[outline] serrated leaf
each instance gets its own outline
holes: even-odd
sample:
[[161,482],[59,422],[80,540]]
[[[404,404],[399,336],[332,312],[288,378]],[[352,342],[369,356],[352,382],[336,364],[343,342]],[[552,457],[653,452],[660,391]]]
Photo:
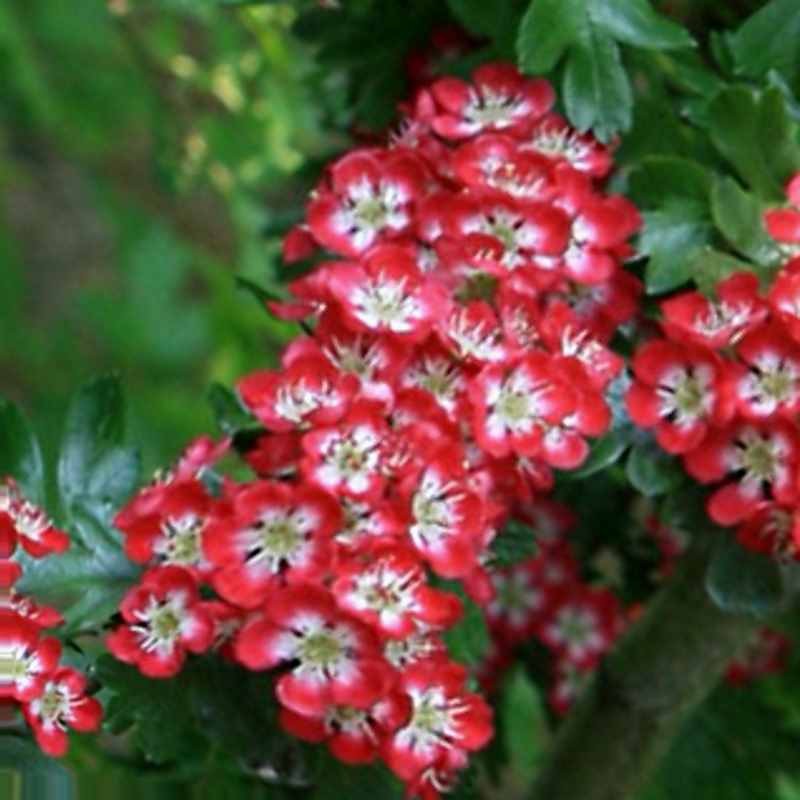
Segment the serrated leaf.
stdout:
[[770,69],[777,69],[791,79],[795,79],[800,65],[800,4],[795,0],[772,0],[746,20],[743,24],[728,40],[737,73],[754,78],[763,77]]
[[175,678],[158,680],[148,679],[132,667],[117,661],[110,656],[102,656],[96,664],[96,677],[112,696],[106,706],[104,725],[116,734],[133,727],[133,741],[148,761],[159,764],[186,758],[200,758],[205,747],[202,737],[198,734],[192,709],[188,677],[183,673]]
[[714,224],[729,244],[740,253],[763,265],[774,263],[779,254],[774,242],[767,233],[763,225],[764,204],[754,195],[747,192],[730,176],[720,176],[714,183],[711,194],[711,211]]
[[64,507],[68,513],[73,505],[78,504],[90,509],[99,519],[108,520],[116,509],[128,498],[137,485],[140,466],[138,453],[132,448],[124,446],[125,430],[124,405],[121,387],[116,377],[107,377],[98,379],[79,390],[71,403],[67,417],[58,466],[58,483]]
[[633,97],[630,82],[622,63],[618,45],[612,38],[588,25],[579,39],[571,45],[563,83],[563,99],[567,115],[572,123],[581,131],[592,130],[601,141],[607,142],[617,133],[631,128]]
[[779,566],[775,560],[765,555],[747,550],[728,532],[723,532],[713,554],[706,577],[706,587],[712,599],[721,609],[735,613],[768,614],[779,606],[783,597],[783,582]]
[[661,450],[654,441],[636,443],[631,450],[626,463],[626,475],[632,486],[639,492],[648,497],[652,497],[669,493],[681,485],[684,479],[683,470],[675,458]]
[[537,74],[548,72],[553,69],[571,44],[577,39],[586,14],[587,0],[532,0],[520,23],[517,42],[518,61],[522,71]]
[[728,160],[745,183],[765,200],[783,201],[783,185],[792,169],[792,164],[800,163],[800,151],[796,139],[796,127],[789,116],[781,91],[774,87],[763,91],[760,97],[746,87],[734,86],[719,93],[709,105],[709,133],[716,148]]
[[27,498],[40,504],[44,499],[44,470],[41,452],[38,441],[26,417],[16,405],[0,397],[0,481],[3,477],[11,476],[18,482]]
[[618,41],[637,47],[655,50],[665,50],[686,48],[694,46],[694,41],[687,31],[680,25],[656,12],[648,0],[592,0],[589,6],[590,15],[595,24],[606,33]]
[[115,611],[123,594],[134,584],[141,570],[124,555],[119,537],[106,523],[95,516],[91,508],[75,503],[71,507],[71,532],[73,536],[70,547],[65,553],[38,560],[26,560],[23,578],[20,585],[21,590],[62,609],[66,622],[63,632],[67,637],[78,629],[96,626],[106,621]]
[[698,204],[707,203],[712,183],[712,176],[708,169],[697,162],[686,158],[668,155],[645,156],[630,172],[628,196],[641,208],[659,208],[666,198],[687,198]]
[[659,210],[644,213],[644,228],[640,237],[639,252],[650,257],[644,273],[647,294],[657,294],[672,290],[686,283],[691,277],[691,265],[693,257],[699,249],[709,243],[712,231],[705,205],[689,199],[668,198]]

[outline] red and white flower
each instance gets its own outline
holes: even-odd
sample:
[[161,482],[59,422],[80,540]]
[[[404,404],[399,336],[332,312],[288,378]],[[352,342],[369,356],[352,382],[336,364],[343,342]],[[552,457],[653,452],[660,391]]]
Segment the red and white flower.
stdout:
[[332,494],[341,494],[354,499],[376,499],[382,493],[385,483],[382,471],[382,449],[389,432],[380,405],[369,401],[362,401],[355,404],[346,418],[334,426],[318,428],[302,437],[302,446],[305,456],[301,464],[302,473],[309,481]]
[[734,411],[734,400],[725,367],[721,359],[712,352],[694,345],[676,343],[656,338],[644,344],[636,352],[633,363],[635,378],[626,395],[626,405],[632,420],[639,426],[653,428],[658,442],[668,453],[683,453],[698,447],[711,428],[723,425],[732,418]]
[[52,637],[41,637],[41,629],[36,623],[11,611],[4,610],[0,612],[0,700],[8,698],[21,702],[29,701],[41,693],[45,677],[55,669],[61,654],[61,646],[59,641]]
[[338,503],[328,494],[310,486],[293,486],[287,483],[256,481],[245,486],[234,493],[229,514],[222,515],[209,524],[203,535],[203,551],[216,568],[211,578],[212,585],[226,601],[245,608],[254,608],[266,599],[277,585],[320,579],[329,567],[331,556],[331,538],[341,525],[341,513]]
[[237,659],[247,668],[255,670],[269,669],[282,664],[293,664],[290,670],[279,677],[276,684],[277,698],[283,706],[299,714],[312,716],[322,713],[331,706],[341,705],[364,709],[369,708],[390,689],[393,681],[392,670],[382,657],[378,639],[369,627],[339,611],[332,593],[315,584],[292,586],[273,593],[258,615],[245,624],[238,634],[234,645]]
[[796,466],[800,447],[800,439],[796,427],[784,420],[777,419],[761,423],[737,421],[723,429],[709,434],[702,445],[684,455],[684,463],[688,473],[702,483],[725,482],[709,497],[708,512],[714,521],[721,525],[731,525],[742,521],[757,510],[760,504],[766,500],[789,503],[797,498]]
[[352,764],[365,764],[374,761],[379,755],[383,740],[408,719],[410,703],[406,696],[398,692],[393,692],[367,708],[339,705],[330,706],[315,715],[299,714],[285,707],[280,710],[279,721],[283,729],[302,740],[314,743],[326,742],[331,753],[343,763]]
[[338,566],[332,590],[341,608],[367,623],[383,636],[403,639],[419,629],[446,628],[455,623],[461,614],[462,604],[455,595],[435,589],[428,585],[424,568],[416,555],[408,550],[393,545],[362,556],[355,556]]
[[456,78],[443,78],[433,83],[429,90],[437,106],[431,125],[439,135],[448,139],[464,139],[482,132],[503,131],[518,135],[530,130],[536,121],[551,109],[555,99],[553,89],[547,81],[537,78],[532,79],[523,77],[514,66],[506,64],[486,64],[473,71],[472,84]]
[[211,646],[214,636],[214,621],[201,600],[195,580],[190,572],[178,566],[160,566],[145,573],[139,584],[127,592],[120,605],[124,624],[113,630],[106,638],[106,644],[111,653],[121,661],[134,665],[146,676],[154,678],[167,678],[179,673],[188,652],[201,654]]
[[327,359],[320,357],[299,358],[281,371],[263,371],[251,373],[239,381],[238,390],[243,402],[268,430],[276,432],[289,432],[296,429],[306,429],[312,425],[333,423],[344,415],[359,386],[359,382],[355,375],[340,373]]
[[407,230],[412,223],[412,208],[426,178],[420,160],[406,152],[373,150],[356,151],[341,158],[330,168],[328,184],[317,189],[308,206],[308,222],[310,230],[316,240],[325,247],[344,256],[356,256],[364,252],[382,239],[396,236]]
[[442,762],[457,763],[469,752],[483,748],[492,736],[491,709],[479,695],[466,691],[465,686],[467,674],[464,668],[454,663],[440,664],[423,663],[407,669],[402,676],[402,689],[410,698],[412,707],[408,722],[394,733],[384,744],[384,758],[391,769],[403,780],[412,781],[427,769]]
[[96,699],[86,696],[86,679],[81,673],[70,667],[60,667],[43,681],[41,693],[23,706],[24,715],[34,734],[37,743],[47,755],[58,757],[65,755],[68,747],[67,728],[82,732],[92,732],[99,728],[102,717],[102,707]]

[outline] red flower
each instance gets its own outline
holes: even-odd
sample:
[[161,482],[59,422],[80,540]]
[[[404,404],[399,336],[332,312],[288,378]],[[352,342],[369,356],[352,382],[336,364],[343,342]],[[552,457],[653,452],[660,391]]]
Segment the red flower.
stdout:
[[61,645],[57,639],[50,637],[40,638],[40,627],[31,620],[23,617],[11,611],[0,610],[0,682],[0,699],[9,698],[22,702],[28,701],[36,697],[41,693],[45,677],[55,669],[61,654]]
[[494,456],[501,457],[513,452],[523,456],[536,456],[541,452],[543,433],[546,428],[559,422],[575,411],[578,400],[575,392],[562,377],[555,361],[543,353],[534,352],[519,360],[506,365],[487,366],[471,384],[470,392],[474,408],[474,435],[481,447]]
[[551,602],[547,587],[542,579],[542,559],[528,559],[511,567],[491,571],[490,576],[494,591],[494,597],[484,608],[485,613],[493,634],[507,644],[515,644],[530,638],[538,628]]
[[472,76],[473,84],[454,78],[442,78],[433,83],[429,90],[437,105],[436,115],[432,118],[432,126],[439,135],[448,139],[464,139],[485,131],[503,131],[520,135],[531,129],[534,122],[550,110],[555,100],[553,89],[548,82],[540,78],[525,79],[514,66],[506,64],[486,64],[475,70]]
[[720,282],[716,288],[717,301],[712,300],[697,292],[688,292],[677,295],[663,302],[661,306],[664,319],[662,325],[668,337],[680,342],[698,344],[713,349],[719,349],[734,343],[764,320],[768,310],[764,301],[758,295],[758,278],[752,273],[743,272],[735,274]]
[[14,480],[6,477],[0,484],[0,556],[11,557],[17,542],[32,558],[40,558],[51,554],[64,552],[69,546],[70,541],[68,535],[55,527],[43,510],[25,498]]
[[436,320],[445,310],[445,296],[440,287],[423,276],[409,251],[398,246],[385,245],[373,250],[360,265],[343,264],[331,271],[329,282],[330,290],[343,309],[345,323],[353,330],[384,334],[415,342],[425,338]]
[[338,705],[328,707],[316,714],[299,714],[285,707],[280,710],[279,721],[284,730],[305,741],[316,743],[326,742],[331,753],[342,762],[349,764],[364,764],[372,762],[379,754],[382,741],[408,719],[410,702],[406,696],[396,691],[367,708]]
[[161,566],[147,571],[138,585],[127,592],[119,606],[124,622],[107,636],[106,644],[111,653],[121,661],[135,665],[143,674],[153,678],[168,678],[178,673],[183,665],[187,652],[202,653],[211,646],[214,635],[214,624],[211,616],[201,601],[197,586],[190,572],[176,566]]
[[159,495],[157,507],[150,514],[130,520],[118,515],[117,522],[124,535],[125,554],[134,562],[146,564],[156,560],[160,563],[177,565],[195,572],[198,576],[208,574],[211,566],[204,558],[201,546],[202,534],[214,504],[200,480],[191,479],[165,485]]
[[800,409],[800,346],[792,342],[783,326],[774,323],[753,330],[744,336],[736,348],[736,353],[742,363],[734,366],[734,391],[739,411],[743,416],[753,419],[762,419],[776,415],[794,418]]
[[734,402],[722,360],[709,351],[695,346],[657,339],[643,344],[635,354],[633,368],[636,378],[626,396],[626,405],[631,418],[637,425],[647,428],[654,428],[657,441],[668,453],[684,453],[699,446],[712,426],[722,426],[731,419],[734,411]]
[[393,678],[389,665],[383,660],[376,636],[366,625],[340,612],[332,595],[317,584],[291,586],[272,594],[260,613],[243,626],[235,640],[235,653],[240,663],[252,670],[268,669],[287,662],[294,665],[276,681],[277,698],[283,706],[299,714],[314,716],[331,706],[342,705],[365,709],[370,707],[390,689]]
[[344,415],[352,398],[358,389],[358,380],[352,374],[342,374],[323,357],[299,358],[281,371],[262,371],[252,373],[239,381],[238,388],[243,402],[268,429],[275,432],[288,432],[298,428],[303,429],[315,424],[333,423]]
[[342,512],[333,498],[315,488],[276,482],[256,481],[234,492],[230,514],[221,516],[210,523],[203,536],[203,549],[208,559],[218,568],[211,577],[212,585],[225,600],[244,608],[253,608],[266,600],[271,590],[285,582],[301,582],[320,578],[328,567],[331,556],[330,538],[340,525]]
[[615,596],[606,590],[574,586],[566,589],[562,597],[553,601],[553,611],[542,624],[539,633],[544,642],[576,666],[589,667],[596,665],[603,654],[609,649],[620,629],[620,620],[618,602]]
[[408,535],[415,549],[431,566],[435,573],[447,578],[464,577],[476,567],[479,538],[485,527],[485,510],[482,500],[475,492],[471,491],[457,453],[437,455],[416,475],[405,480],[402,490],[408,516]]
[[701,446],[685,454],[684,463],[687,471],[701,483],[727,482],[713,493],[708,502],[708,513],[714,521],[721,525],[731,525],[742,521],[755,512],[763,501],[771,499],[787,503],[796,500],[797,492],[795,471],[800,443],[796,427],[783,420],[776,419],[765,423],[734,422],[722,430],[710,433]]
[[408,722],[388,738],[384,746],[384,757],[391,770],[405,781],[412,781],[430,767],[442,763],[463,763],[465,753],[483,748],[492,736],[491,709],[479,695],[466,691],[465,685],[467,674],[465,668],[453,663],[440,664],[424,663],[408,668],[402,675],[402,688],[410,698],[412,707]]
[[381,406],[371,401],[362,401],[354,405],[346,418],[334,426],[318,428],[302,437],[302,446],[305,456],[301,464],[302,473],[307,480],[332,494],[342,494],[354,499],[375,499],[381,495],[384,485],[381,449],[388,433]]
[[409,228],[412,222],[412,209],[425,177],[419,160],[405,151],[397,152],[373,149],[353,152],[343,157],[330,168],[329,181],[315,192],[308,207],[308,222],[311,232],[318,242],[329,249],[345,256],[357,256],[384,238],[396,236]]
[[446,628],[455,623],[461,614],[461,604],[456,596],[430,587],[426,581],[426,575],[421,563],[412,552],[395,546],[389,546],[360,557],[356,555],[338,567],[332,590],[341,608],[362,620],[383,636],[403,639],[419,628]]
[[68,739],[66,731],[68,727],[81,732],[95,731],[99,728],[102,717],[102,707],[96,699],[86,696],[86,679],[81,673],[69,667],[61,667],[44,680],[41,693],[23,706],[24,715],[33,732],[38,745],[47,755],[58,757],[65,755],[68,747]]
[[564,118],[554,113],[550,113],[537,122],[530,134],[522,140],[521,147],[523,151],[528,150],[547,158],[556,164],[565,162],[574,169],[596,178],[602,178],[609,172],[613,164],[611,154],[608,149],[601,144],[589,133],[580,133],[571,127]]

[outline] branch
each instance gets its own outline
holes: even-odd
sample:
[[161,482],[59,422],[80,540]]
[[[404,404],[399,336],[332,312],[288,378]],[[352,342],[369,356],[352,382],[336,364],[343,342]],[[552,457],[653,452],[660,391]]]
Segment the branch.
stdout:
[[730,662],[760,626],[758,618],[722,612],[707,595],[704,583],[713,537],[699,534],[674,575],[645,613],[598,670],[593,682],[571,713],[555,741],[553,750],[530,794],[530,800],[629,800],[646,782],[672,742],[687,714],[706,698]]

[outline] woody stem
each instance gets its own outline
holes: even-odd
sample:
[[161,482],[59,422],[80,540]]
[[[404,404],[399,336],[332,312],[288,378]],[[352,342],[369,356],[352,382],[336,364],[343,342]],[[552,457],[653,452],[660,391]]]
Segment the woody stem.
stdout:
[[699,535],[680,563],[675,575],[654,599],[641,619],[635,624],[602,665],[584,696],[580,699],[557,735],[551,754],[528,796],[532,800],[630,800],[646,784],[689,712],[705,699],[719,680],[729,662],[751,638],[760,625],[755,617],[722,612],[709,598],[704,583],[713,537]]

